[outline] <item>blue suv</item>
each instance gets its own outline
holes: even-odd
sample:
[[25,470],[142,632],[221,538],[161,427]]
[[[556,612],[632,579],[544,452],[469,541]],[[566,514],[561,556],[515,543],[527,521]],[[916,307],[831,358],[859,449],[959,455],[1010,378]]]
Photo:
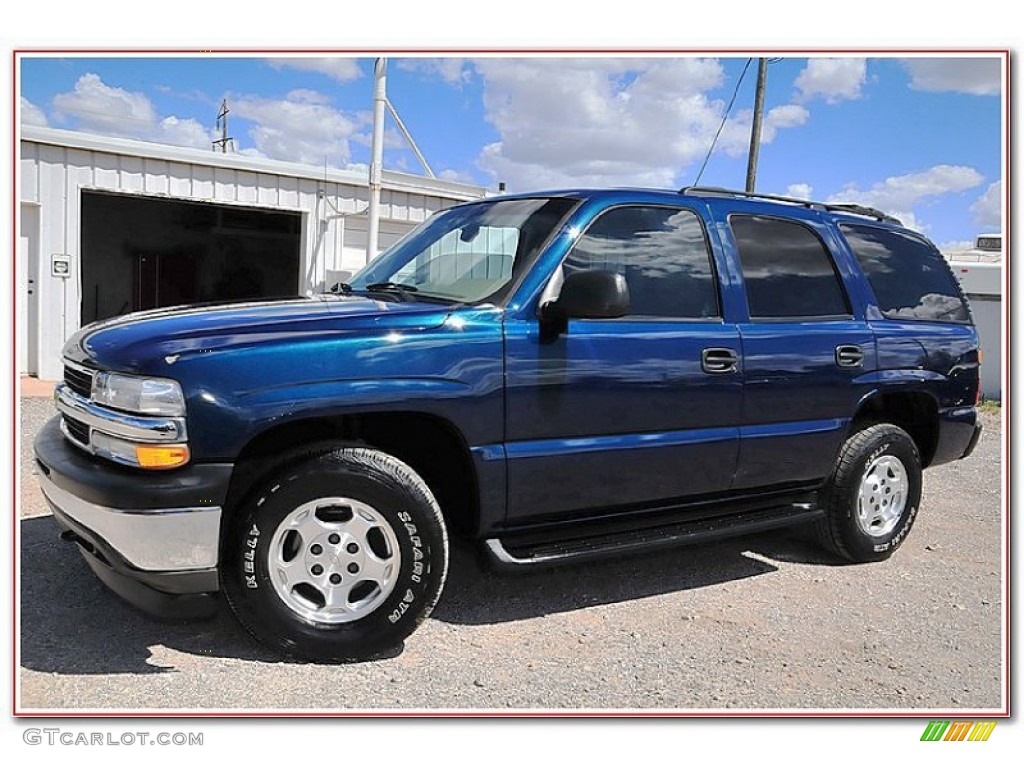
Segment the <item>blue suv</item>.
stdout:
[[883,560],[900,547],[918,514],[923,468],[966,457],[978,440],[979,344],[967,302],[945,261],[928,240],[875,209],[702,188],[677,191],[588,189],[496,197],[444,210],[329,294],[308,298],[148,311],[90,325],[64,347],[65,379],[54,392],[59,415],[43,429],[35,444],[42,488],[67,539],[77,543],[96,574],[117,593],[152,612],[175,617],[208,612],[221,592],[246,630],[283,655],[316,660],[362,660],[396,648],[433,609],[445,581],[450,533],[477,540],[494,565],[511,571],[806,523],[839,558],[855,562]]

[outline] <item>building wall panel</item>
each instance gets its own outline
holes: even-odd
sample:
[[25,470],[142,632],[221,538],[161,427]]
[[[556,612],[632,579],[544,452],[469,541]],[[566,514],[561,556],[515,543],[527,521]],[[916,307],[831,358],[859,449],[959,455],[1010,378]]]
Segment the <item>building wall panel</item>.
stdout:
[[279,205],[279,177],[269,174],[259,173],[257,179],[257,197],[256,202],[262,205],[275,206]]
[[168,185],[168,194],[173,197],[189,199],[193,197],[192,182],[192,168],[189,164],[182,163],[170,162],[167,167]]
[[144,191],[144,179],[143,158],[125,155],[119,155],[120,169],[120,186],[123,191],[134,193],[140,193]]
[[146,158],[144,161],[144,191],[149,194],[165,195],[169,194],[169,181],[168,177],[169,171],[168,164],[165,160]]
[[43,320],[38,330],[39,338],[40,358],[36,367],[41,378],[60,378],[59,354],[67,336],[68,321],[66,315],[65,280],[50,277],[50,263],[53,253],[66,253],[64,199],[66,187],[66,161],[64,148],[41,144],[39,152],[40,220],[40,246],[39,315]]
[[235,198],[237,202],[244,203],[254,203],[258,202],[258,176],[254,173],[242,171],[238,171],[236,180],[237,188]]
[[219,202],[235,202],[237,199],[237,171],[229,168],[214,168],[214,199]]
[[207,166],[191,165],[192,181],[192,197],[197,200],[211,202],[214,197],[214,170]]
[[100,189],[115,191],[120,190],[120,165],[118,156],[107,153],[93,152],[93,186]]
[[299,180],[295,178],[287,177],[279,177],[279,205],[283,207],[295,209],[299,208],[299,198],[298,194]]
[[38,156],[39,144],[22,144],[22,152],[20,160],[20,200],[27,202],[39,202],[39,161]]

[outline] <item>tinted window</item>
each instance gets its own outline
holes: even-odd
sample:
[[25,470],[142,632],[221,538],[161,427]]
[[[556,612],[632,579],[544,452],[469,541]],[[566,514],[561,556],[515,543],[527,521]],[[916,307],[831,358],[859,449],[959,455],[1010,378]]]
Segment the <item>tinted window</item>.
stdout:
[[842,316],[850,314],[848,302],[830,256],[818,236],[810,228],[795,222],[767,217],[734,215],[730,217],[730,224],[738,248],[751,318],[785,318]]
[[719,315],[715,278],[703,227],[698,216],[691,211],[659,207],[634,206],[613,209],[601,215],[578,240],[564,263],[566,273],[578,270],[597,269],[617,272],[625,277],[630,291],[632,315],[689,318],[713,318]]
[[967,322],[969,313],[950,269],[936,249],[924,240],[911,235],[875,227],[853,224],[840,224],[841,229],[869,280],[883,314],[888,318]]

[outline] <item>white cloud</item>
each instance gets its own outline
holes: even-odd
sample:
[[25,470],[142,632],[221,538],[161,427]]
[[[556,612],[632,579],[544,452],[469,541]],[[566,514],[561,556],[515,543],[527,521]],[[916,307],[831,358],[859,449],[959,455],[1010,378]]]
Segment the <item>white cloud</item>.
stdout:
[[397,60],[396,65],[401,70],[418,73],[429,76],[437,76],[450,85],[459,86],[471,80],[473,71],[468,61],[464,58],[451,57],[447,58],[402,58]]
[[289,92],[285,98],[290,101],[314,104],[328,104],[331,100],[329,96],[313,90],[312,89],[296,89]]
[[99,75],[87,72],[79,78],[72,91],[55,95],[52,102],[60,118],[71,116],[76,118],[81,128],[113,135],[136,136],[143,130],[150,130],[158,121],[156,112],[150,100],[143,93],[127,91],[121,88],[109,86],[103,82]]
[[171,115],[160,120],[158,127],[153,137],[157,141],[176,145],[203,148],[209,148],[211,144],[211,131],[192,118],[181,119]]
[[[666,187],[680,184],[682,170],[703,158],[722,119],[725,102],[710,98],[707,92],[723,83],[723,69],[716,60],[689,58],[608,58],[512,59],[475,59],[474,67],[483,80],[485,117],[497,130],[501,139],[484,147],[477,164],[497,180],[508,181],[510,191],[574,185],[635,185]],[[750,114],[742,113],[730,119],[715,150],[737,155],[745,152],[749,140]],[[808,111],[794,104],[771,109],[764,120],[763,141],[770,144],[780,129],[804,123]]]
[[[746,156],[749,151],[751,130],[753,118],[753,109],[739,111],[736,116],[728,119],[716,147],[716,151],[723,151],[731,157]],[[769,109],[762,119],[761,144],[771,144],[777,136],[779,129],[801,126],[809,119],[810,112],[801,105],[789,104]]]
[[902,220],[906,226],[923,232],[927,227],[915,212],[915,208],[930,199],[953,193],[962,192],[982,184],[983,176],[976,170],[967,166],[937,165],[927,170],[898,176],[889,177],[864,191],[855,184],[850,184],[829,198],[829,202],[851,202],[875,207]]
[[783,194],[785,196],[807,200],[813,199],[813,189],[811,185],[806,183],[795,183],[788,186]]
[[250,157],[259,158],[267,158],[267,155],[255,147],[240,147],[236,149],[238,154]]
[[819,97],[831,104],[844,100],[861,98],[861,90],[866,81],[866,58],[811,58],[793,83],[797,89],[801,100],[806,101]]
[[985,192],[971,205],[970,210],[973,216],[975,224],[982,228],[1001,232],[1003,227],[1002,218],[1002,182],[998,181],[989,185]]
[[470,184],[478,184],[477,180],[468,172],[451,169],[443,169],[437,173],[438,178],[445,180]]
[[323,74],[339,82],[346,83],[359,79],[363,75],[358,59],[341,57],[277,57],[268,59],[268,63],[276,69],[287,68]]
[[[351,142],[367,147],[372,147],[373,112],[363,110],[355,113],[353,117],[361,131],[351,134]],[[385,115],[384,146],[385,150],[403,150],[408,148],[404,137],[397,128],[388,125],[391,119],[389,115]]]
[[48,122],[44,112],[37,106],[26,98],[22,96],[20,100],[21,113],[20,120],[23,125],[47,126]]
[[926,91],[951,91],[979,95],[998,95],[1001,90],[1001,60],[995,57],[981,58],[918,58],[904,59],[902,63],[911,77],[910,87],[915,90]]
[[109,135],[195,147],[209,148],[212,136],[209,130],[193,118],[161,117],[148,97],[140,92],[132,92],[106,84],[95,73],[86,73],[79,78],[72,91],[54,95],[52,103],[58,121],[74,120],[77,129]]
[[320,93],[303,89],[289,93],[285,99],[271,99],[258,96],[244,95],[230,97],[229,103],[233,113],[255,124],[250,131],[250,137],[256,150],[262,155],[273,159],[322,165],[326,157],[332,166],[344,166],[351,157],[349,142],[359,125],[356,118],[330,106]]

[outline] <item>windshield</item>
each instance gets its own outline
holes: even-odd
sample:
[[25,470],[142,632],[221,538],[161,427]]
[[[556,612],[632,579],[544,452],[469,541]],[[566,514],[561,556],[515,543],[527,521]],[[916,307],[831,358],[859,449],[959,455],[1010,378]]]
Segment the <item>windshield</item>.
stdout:
[[564,198],[536,198],[474,203],[460,206],[438,213],[390,249],[381,254],[351,279],[350,291],[374,291],[415,292],[416,298],[432,298],[472,304],[486,300],[497,301],[533,263],[543,245],[577,201]]

